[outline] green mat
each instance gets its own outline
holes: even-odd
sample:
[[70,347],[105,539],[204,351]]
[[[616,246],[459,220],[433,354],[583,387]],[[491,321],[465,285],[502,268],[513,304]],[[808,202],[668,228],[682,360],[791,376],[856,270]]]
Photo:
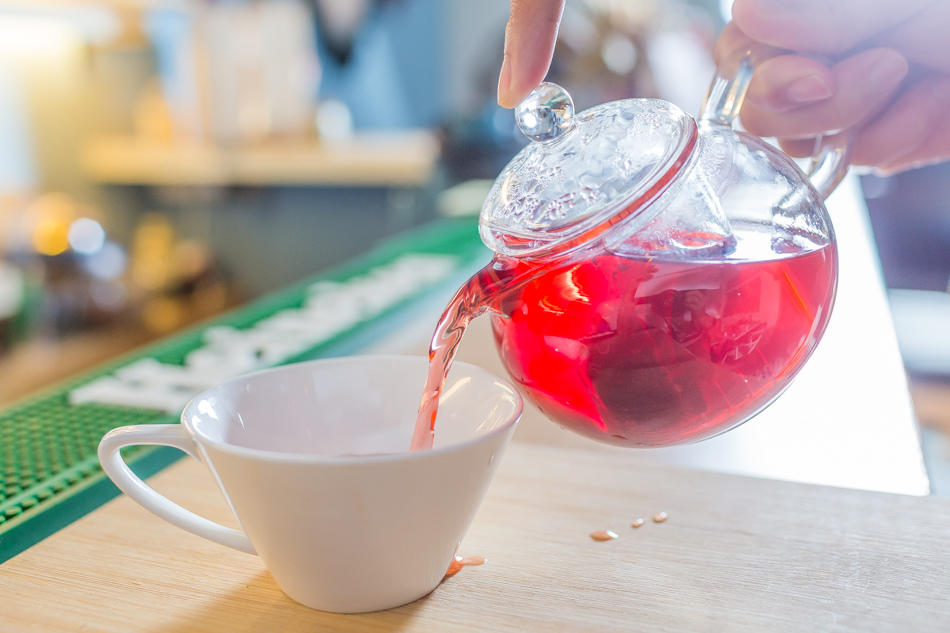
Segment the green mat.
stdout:
[[[0,412],[0,562],[5,561],[120,493],[100,469],[96,452],[100,438],[111,429],[130,424],[176,423],[183,404],[202,389],[198,388],[173,390],[172,404],[159,408],[145,408],[133,397],[128,404],[96,402],[98,386],[104,391],[131,367],[176,371],[191,366],[190,353],[207,349],[211,335],[250,336],[262,330],[258,324],[277,324],[275,314],[292,323],[305,323],[304,306],[320,306],[320,291],[353,292],[346,319],[335,324],[323,339],[309,344],[306,336],[295,341],[292,328],[257,361],[256,368],[352,353],[414,318],[413,307],[436,291],[446,293],[478,265],[489,261],[489,252],[481,245],[473,219],[437,222],[387,241],[365,255],[338,268],[279,291],[64,382]],[[184,455],[168,447],[134,447],[123,453],[133,470],[142,477],[148,477]],[[418,268],[421,277],[403,284],[406,269]],[[136,388],[135,378],[124,377],[129,387]],[[231,376],[246,372],[242,365]]]

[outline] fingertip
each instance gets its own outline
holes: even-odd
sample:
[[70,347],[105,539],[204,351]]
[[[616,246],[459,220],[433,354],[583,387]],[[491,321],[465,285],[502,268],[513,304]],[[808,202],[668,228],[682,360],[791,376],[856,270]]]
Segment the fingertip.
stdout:
[[882,47],[866,51],[867,58],[863,61],[871,67],[868,76],[868,84],[882,90],[892,90],[902,82],[909,72],[909,62],[902,54],[893,49]]
[[559,25],[563,9],[564,0],[512,0],[509,19],[506,29],[504,62],[499,76],[498,104],[507,108],[516,107],[527,95],[543,81],[552,60]]
[[530,68],[521,68],[516,71],[513,64],[506,58],[503,64],[499,75],[498,94],[498,105],[508,109],[512,109],[518,106],[544,79],[544,72],[540,73]]
[[820,75],[812,74],[800,78],[788,85],[785,91],[786,98],[793,104],[807,104],[825,100],[831,97],[834,93],[832,87]]
[[499,75],[499,81],[497,91],[497,100],[499,105],[505,108],[512,108],[516,106],[516,103],[511,103],[510,95],[511,77],[511,64],[509,58],[505,55]]

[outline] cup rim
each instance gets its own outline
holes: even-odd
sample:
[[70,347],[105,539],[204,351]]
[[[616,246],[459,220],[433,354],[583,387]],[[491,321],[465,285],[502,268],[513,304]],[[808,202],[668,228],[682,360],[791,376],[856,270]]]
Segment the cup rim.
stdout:
[[509,380],[479,366],[461,361],[454,361],[452,367],[463,367],[472,372],[482,374],[493,379],[509,389],[515,398],[515,410],[502,424],[488,432],[465,441],[442,447],[413,451],[364,455],[327,455],[288,453],[242,446],[212,438],[193,426],[186,417],[190,409],[210,391],[218,389],[230,383],[265,374],[278,373],[311,365],[390,361],[429,361],[425,357],[413,355],[367,354],[324,358],[285,364],[244,373],[227,379],[204,391],[190,400],[180,415],[180,424],[198,445],[208,445],[231,455],[272,462],[317,464],[344,466],[357,464],[380,463],[419,459],[428,456],[442,455],[464,450],[468,447],[488,441],[516,426],[523,414],[524,400],[520,392]]

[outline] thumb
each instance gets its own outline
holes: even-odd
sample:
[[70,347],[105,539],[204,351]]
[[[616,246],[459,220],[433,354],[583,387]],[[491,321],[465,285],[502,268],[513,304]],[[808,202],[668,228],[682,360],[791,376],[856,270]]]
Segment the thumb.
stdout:
[[504,59],[498,83],[498,103],[507,108],[513,108],[543,81],[552,60],[558,27],[564,7],[564,0],[511,0],[510,15],[506,29]]

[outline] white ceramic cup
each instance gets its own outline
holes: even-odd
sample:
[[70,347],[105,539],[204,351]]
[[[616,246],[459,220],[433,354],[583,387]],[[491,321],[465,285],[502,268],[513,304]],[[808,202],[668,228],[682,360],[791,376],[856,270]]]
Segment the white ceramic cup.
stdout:
[[[232,379],[201,394],[183,409],[181,424],[127,426],[110,431],[99,444],[99,458],[106,473],[124,493],[155,514],[192,533],[245,552],[258,554],[282,590],[297,602],[322,610],[343,613],[367,612],[400,606],[428,594],[440,583],[474,517],[523,409],[522,399],[510,383],[478,367],[460,362],[454,364],[441,398],[433,450],[408,452],[428,365],[426,358],[390,356],[358,356],[290,364]],[[227,528],[196,515],[161,496],[130,471],[118,451],[130,445],[165,445],[175,447],[208,465],[244,531]]]

